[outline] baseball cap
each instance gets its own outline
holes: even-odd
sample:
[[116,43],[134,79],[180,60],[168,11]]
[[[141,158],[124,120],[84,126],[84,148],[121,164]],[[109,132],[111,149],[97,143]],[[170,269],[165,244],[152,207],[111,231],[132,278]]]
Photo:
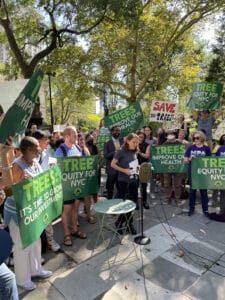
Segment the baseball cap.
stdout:
[[38,140],[44,138],[49,138],[50,136],[50,134],[46,131],[41,130],[37,130],[33,132],[32,136]]
[[11,238],[7,231],[3,230],[5,229],[0,229],[0,264],[1,264],[9,257],[12,250],[13,243]]
[[210,113],[209,109],[204,109],[201,111],[209,114]]

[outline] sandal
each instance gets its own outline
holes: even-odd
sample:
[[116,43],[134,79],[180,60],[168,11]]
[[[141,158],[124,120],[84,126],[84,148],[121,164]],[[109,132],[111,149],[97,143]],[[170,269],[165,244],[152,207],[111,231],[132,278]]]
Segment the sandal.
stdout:
[[87,216],[87,221],[91,224],[95,224],[96,223],[96,219],[92,216],[88,218]]
[[75,232],[71,232],[71,235],[78,238],[82,239],[86,239],[87,237],[87,235],[85,233],[78,230]]
[[65,235],[63,244],[66,246],[72,246],[72,241],[70,235]]

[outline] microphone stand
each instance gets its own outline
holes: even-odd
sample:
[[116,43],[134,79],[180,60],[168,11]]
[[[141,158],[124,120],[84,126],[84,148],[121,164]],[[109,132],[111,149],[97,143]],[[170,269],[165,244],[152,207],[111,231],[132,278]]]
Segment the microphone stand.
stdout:
[[[149,238],[144,235],[143,222],[143,202],[141,199],[141,235],[137,236],[134,238],[134,242],[139,245],[146,245],[150,243],[151,242],[150,238]],[[150,180],[151,171],[151,167],[150,163],[144,163],[140,166],[139,175],[140,182],[144,183],[148,183]],[[145,175],[142,177],[146,177],[147,178],[142,178],[141,174],[144,173],[146,172],[147,173],[142,175]]]

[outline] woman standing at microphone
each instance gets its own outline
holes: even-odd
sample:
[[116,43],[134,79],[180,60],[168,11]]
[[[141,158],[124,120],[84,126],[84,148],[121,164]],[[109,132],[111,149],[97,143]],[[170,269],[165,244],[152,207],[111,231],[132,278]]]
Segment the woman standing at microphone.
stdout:
[[[130,133],[125,139],[125,141],[121,148],[121,150],[117,150],[111,163],[111,167],[118,171],[118,197],[122,199],[126,199],[126,198],[131,200],[137,204],[138,198],[138,174],[137,176],[138,163],[137,156],[139,140],[138,135],[134,133]],[[136,231],[133,225],[133,217],[130,212],[129,214],[119,216],[115,224],[119,234],[122,234],[122,228],[124,223],[128,222],[127,226],[125,226],[132,234],[136,234]]]

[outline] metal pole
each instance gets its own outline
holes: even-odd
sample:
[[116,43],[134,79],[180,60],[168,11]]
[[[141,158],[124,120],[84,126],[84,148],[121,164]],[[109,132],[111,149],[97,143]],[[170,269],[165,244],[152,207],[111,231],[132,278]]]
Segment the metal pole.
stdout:
[[55,77],[54,76],[56,75],[55,72],[50,72],[46,73],[48,75],[49,91],[50,108],[51,126],[52,133],[53,132],[54,124],[54,118],[53,111],[52,98],[51,83],[51,76]]
[[107,93],[105,89],[103,91],[104,97],[103,95],[103,100],[104,114],[105,117],[108,116],[109,110],[108,112],[108,108],[106,102],[106,93]]

